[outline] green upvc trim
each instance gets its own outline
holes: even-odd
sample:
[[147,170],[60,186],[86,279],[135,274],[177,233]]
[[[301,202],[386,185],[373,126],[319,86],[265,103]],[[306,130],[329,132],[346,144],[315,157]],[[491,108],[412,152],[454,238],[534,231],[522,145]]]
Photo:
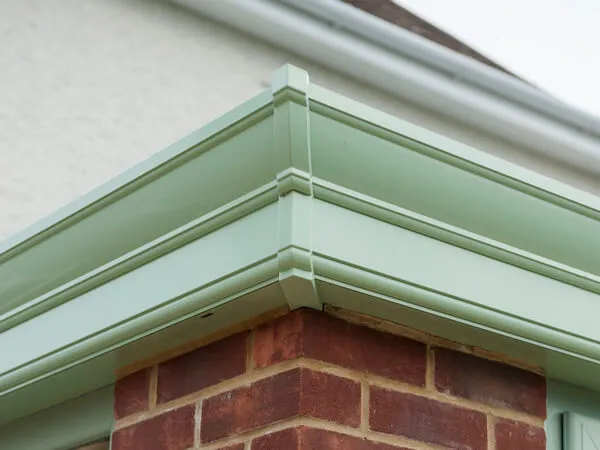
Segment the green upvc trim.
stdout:
[[312,162],[310,143],[309,105],[307,93],[309,86],[308,74],[288,65],[276,73],[273,81],[274,109],[274,153],[273,158],[277,163],[277,180],[279,188],[278,249],[279,281],[290,308],[309,307],[320,310],[322,306],[314,281],[314,272],[312,264]]
[[230,223],[277,200],[277,188],[276,183],[269,183],[209,213],[138,248],[46,293],[31,301],[4,314],[0,323],[0,333],[36,316],[67,301],[94,289],[163,255],[188,243],[212,232]]
[[[272,182],[275,170],[265,163],[272,152],[272,105],[266,101],[271,96],[261,94],[200,130],[139,165],[11,239],[0,244],[0,295],[0,322],[15,309],[60,286],[116,259],[163,235],[221,207],[225,207],[251,191]],[[246,154],[235,155],[238,141],[252,143]],[[219,172],[225,167],[235,181],[223,185]],[[238,164],[230,165],[233,157]],[[199,193],[211,192],[210,196]]]
[[470,345],[478,345],[541,365],[555,378],[600,391],[600,335],[594,322],[600,308],[600,201],[596,198],[451,141],[310,84],[306,72],[287,66],[276,74],[273,87],[206,127],[17,237],[0,253],[0,348],[19,348],[0,359],[0,424],[112,383],[115,369],[274,309],[335,306],[391,320]]
[[[596,199],[583,194],[576,199],[568,199],[566,194],[574,194],[571,189],[550,190],[558,187],[549,181],[533,192],[528,178],[517,184],[512,175],[512,167],[506,164],[492,164],[493,158],[488,161],[488,168],[479,172],[465,170],[462,158],[455,157],[447,159],[440,157],[457,148],[467,155],[471,149],[446,143],[443,153],[437,151],[437,147],[427,147],[429,153],[438,152],[436,159],[407,145],[405,136],[390,132],[385,138],[311,110],[311,143],[314,176],[329,182],[501,243],[563,264],[596,276],[600,276],[600,261],[596,256],[600,251],[600,240],[596,239],[600,215]],[[425,141],[428,133],[423,132],[418,138]],[[553,201],[541,198],[550,196]]]
[[[56,308],[5,331],[0,337],[7,342],[20,342],[19,351],[6,353],[0,361],[0,381],[5,392],[20,388],[57,367],[67,366],[87,358],[91,358],[113,346],[118,346],[149,328],[154,331],[174,321],[184,320],[187,314],[199,313],[218,305],[223,299],[264,283],[278,276],[275,241],[277,216],[276,205],[270,205],[201,239],[196,240],[94,289]],[[77,316],[88,311],[96,312],[83,320]],[[219,260],[204,258],[208,254],[219,255]],[[62,323],[70,326],[57,329]],[[249,236],[253,237],[253,243],[247,242]]]
[[600,421],[591,419],[572,412],[566,412],[563,416],[563,450],[597,450],[600,445]]
[[3,448],[9,449],[38,450],[67,450],[100,440],[109,438],[114,421],[113,416],[114,387],[110,385],[101,389],[22,419],[0,428],[0,442]]
[[[315,218],[314,265],[317,276],[329,281],[336,281],[414,305],[476,326],[511,335],[517,340],[532,343],[541,348],[593,360],[600,359],[600,334],[596,322],[597,294],[482,256],[399,227],[322,202],[316,201],[314,208]],[[554,301],[567,297],[570,302],[560,302],[551,308],[544,307],[547,301]]]
[[376,136],[397,141],[401,144],[430,157],[461,168],[507,186],[584,214],[589,214],[596,219],[600,219],[600,200],[597,196],[580,190],[522,167],[453,140],[374,108],[316,85],[309,85],[311,111],[333,118],[338,121]]
[[[546,424],[547,450],[596,450],[600,444],[600,412],[598,408],[600,400],[600,394],[553,380],[548,381],[548,411]],[[585,444],[594,444],[589,446]]]
[[401,227],[501,261],[595,292],[600,293],[600,277],[591,274],[523,250],[502,243],[411,211],[373,198],[314,177],[313,182],[315,197],[322,200]]

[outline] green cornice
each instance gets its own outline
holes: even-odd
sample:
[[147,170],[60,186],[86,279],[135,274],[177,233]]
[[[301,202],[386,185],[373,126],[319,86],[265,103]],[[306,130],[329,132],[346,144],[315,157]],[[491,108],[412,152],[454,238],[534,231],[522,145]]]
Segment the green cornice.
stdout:
[[[275,169],[266,164],[272,151],[272,113],[271,96],[263,93],[193,134],[163,151],[20,234],[0,245],[0,324],[22,307],[27,308],[31,301],[116,260],[158,238],[222,207],[229,208],[231,203],[273,181]],[[226,167],[230,183],[223,184],[223,174],[218,172]],[[247,143],[247,152],[236,152],[241,140]],[[234,159],[238,164],[230,164]]]
[[479,345],[545,367],[553,377],[600,390],[600,336],[596,324],[600,302],[600,199],[591,196],[312,85],[304,71],[287,66],[275,74],[273,87],[6,243],[0,251],[0,348],[13,348],[0,361],[0,424],[113,382],[115,369],[276,308],[336,306],[380,317],[471,345]]
[[58,450],[79,448],[83,445],[109,438],[114,420],[113,415],[114,386],[110,385],[73,400],[22,419],[4,426],[0,426],[0,442],[5,449],[45,450]]

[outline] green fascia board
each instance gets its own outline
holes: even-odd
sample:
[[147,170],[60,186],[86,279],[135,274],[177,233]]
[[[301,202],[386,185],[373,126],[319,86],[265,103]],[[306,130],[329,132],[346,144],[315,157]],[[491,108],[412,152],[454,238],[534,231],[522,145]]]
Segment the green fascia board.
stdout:
[[[478,345],[541,365],[555,378],[600,391],[600,333],[594,325],[600,305],[600,199],[425,130],[309,83],[306,72],[288,65],[276,73],[272,88],[7,242],[0,253],[0,348],[8,349],[0,360],[0,424],[112,383],[115,369],[276,308],[322,307],[331,305],[377,316],[471,345]],[[39,401],[24,402],[33,392],[42,393]]]
[[[56,288],[83,277],[154,240],[199,218],[227,206],[256,189],[262,188],[275,178],[275,166],[269,163],[273,147],[271,96],[263,93],[193,134],[142,163],[72,204],[0,245],[0,330],[13,324],[13,320],[4,321],[15,314],[27,317],[26,310],[43,300],[46,306],[55,305],[89,287],[72,286],[70,294],[51,299]],[[118,271],[105,271],[95,277],[98,285],[118,275]],[[225,167],[227,175],[226,184],[222,173]],[[271,201],[277,198],[273,189]],[[245,146],[245,151],[239,152],[240,146]]]
[[48,450],[65,450],[77,448],[84,445],[109,438],[114,420],[113,406],[114,400],[114,385],[109,385],[75,399],[42,411],[9,424],[0,427],[0,443],[4,449]]

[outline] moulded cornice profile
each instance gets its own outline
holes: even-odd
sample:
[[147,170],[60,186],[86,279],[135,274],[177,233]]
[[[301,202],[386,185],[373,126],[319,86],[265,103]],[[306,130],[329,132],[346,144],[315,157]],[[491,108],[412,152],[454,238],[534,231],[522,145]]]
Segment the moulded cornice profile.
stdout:
[[600,376],[600,336],[595,321],[600,303],[600,199],[594,197],[393,117],[309,83],[307,72],[287,65],[274,75],[273,87],[12,240],[0,253],[0,348],[16,348],[0,359],[0,384],[0,423],[73,397],[113,381],[115,368],[275,309],[341,307],[422,329],[450,339],[465,340],[516,356],[536,354],[536,362],[560,379],[595,387]]

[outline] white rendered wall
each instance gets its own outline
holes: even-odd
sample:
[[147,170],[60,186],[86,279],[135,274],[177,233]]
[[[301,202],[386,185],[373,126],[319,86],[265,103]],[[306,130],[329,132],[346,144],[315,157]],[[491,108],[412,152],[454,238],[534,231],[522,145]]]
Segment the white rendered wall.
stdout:
[[600,194],[600,181],[592,180],[532,156],[509,144],[455,124],[449,118],[441,117],[352,81],[345,76],[334,74],[284,51],[275,49],[160,0],[20,0],[0,2],[0,240],[7,237],[225,112],[267,86],[273,71],[287,61],[307,69],[315,82],[428,128],[588,190]]

